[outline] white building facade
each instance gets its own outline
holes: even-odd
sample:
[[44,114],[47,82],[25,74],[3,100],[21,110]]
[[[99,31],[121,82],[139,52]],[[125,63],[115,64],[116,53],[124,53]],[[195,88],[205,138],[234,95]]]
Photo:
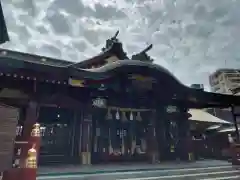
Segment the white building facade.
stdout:
[[[213,92],[225,94],[233,94],[233,90],[237,88],[240,88],[240,69],[219,69],[209,77],[210,87],[211,85],[211,91]],[[239,94],[240,94],[240,93],[236,93]]]

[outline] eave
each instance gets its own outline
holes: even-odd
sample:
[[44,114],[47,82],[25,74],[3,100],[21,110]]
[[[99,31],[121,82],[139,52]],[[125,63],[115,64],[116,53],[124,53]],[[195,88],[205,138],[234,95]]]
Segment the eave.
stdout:
[[207,108],[214,107],[225,108],[233,106],[240,106],[240,96],[229,95],[221,94],[217,93],[207,92],[201,90],[190,88],[186,88],[187,94],[189,94],[188,102],[191,107],[189,108]]

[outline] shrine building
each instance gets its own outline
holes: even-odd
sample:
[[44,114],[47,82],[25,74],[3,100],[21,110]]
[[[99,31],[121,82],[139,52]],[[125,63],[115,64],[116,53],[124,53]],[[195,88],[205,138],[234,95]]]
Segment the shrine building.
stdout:
[[0,49],[0,97],[1,103],[17,108],[19,112],[17,134],[19,138],[22,131],[30,121],[41,123],[41,148],[39,154],[39,164],[64,163],[73,163],[92,164],[122,162],[142,162],[171,161],[177,158],[187,161],[192,150],[190,130],[190,109],[198,109],[210,107],[231,107],[240,105],[240,97],[207,92],[185,86],[175,76],[162,66],[158,65],[147,55],[147,51],[151,49],[151,45],[142,51],[129,58],[122,48],[122,43],[117,39],[117,35],[107,40],[106,45],[98,55],[84,61],[74,63],[62,60],[3,49]]

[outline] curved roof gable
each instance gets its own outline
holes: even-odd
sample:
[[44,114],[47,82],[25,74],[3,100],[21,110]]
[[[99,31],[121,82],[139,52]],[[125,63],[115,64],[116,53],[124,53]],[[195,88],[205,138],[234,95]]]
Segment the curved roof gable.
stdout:
[[159,71],[159,73],[163,73],[175,80],[178,83],[183,86],[186,86],[178,80],[172,73],[165,68],[157,64],[150,63],[137,60],[120,60],[122,61],[118,61],[110,63],[109,63],[103,66],[98,68],[91,69],[85,70],[87,71],[95,73],[105,73],[109,71],[113,71],[118,69],[118,68],[126,66],[126,67],[137,66],[145,67],[151,69],[153,69]]

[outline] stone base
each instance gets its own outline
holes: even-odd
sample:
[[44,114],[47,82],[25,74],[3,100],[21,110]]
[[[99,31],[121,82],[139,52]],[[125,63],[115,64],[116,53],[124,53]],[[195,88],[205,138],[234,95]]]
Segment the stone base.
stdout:
[[82,152],[81,155],[81,164],[86,165],[91,165],[91,153],[89,152]]
[[149,161],[151,164],[155,164],[161,162],[159,160],[159,156],[157,152],[152,152],[154,153],[149,154]]

